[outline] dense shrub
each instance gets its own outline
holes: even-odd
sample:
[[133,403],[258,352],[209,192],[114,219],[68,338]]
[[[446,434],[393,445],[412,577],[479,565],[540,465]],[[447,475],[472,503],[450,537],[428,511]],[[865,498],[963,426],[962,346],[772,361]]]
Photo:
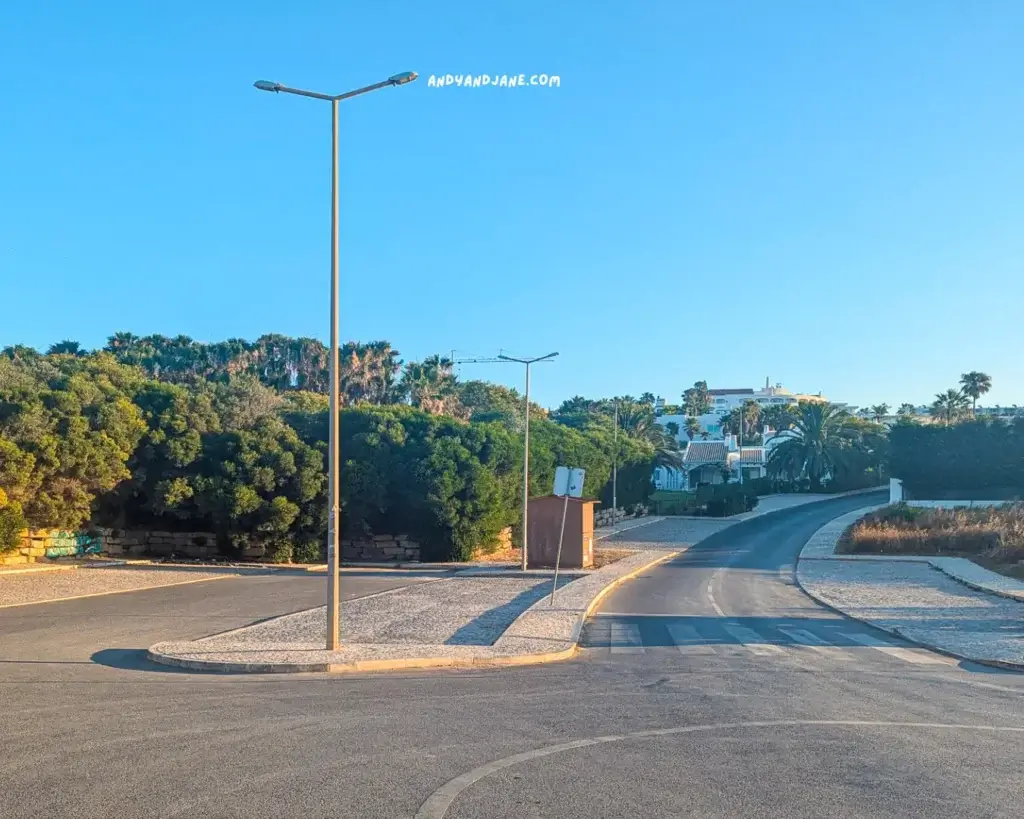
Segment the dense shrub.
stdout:
[[1011,562],[1024,559],[1024,504],[1011,504],[999,507],[939,509],[916,508],[903,504],[896,504],[865,516],[846,531],[838,544],[837,551],[852,554],[870,553],[875,554],[971,555],[988,558],[1000,562]]
[[750,511],[758,505],[758,497],[756,491],[747,484],[731,483],[724,484],[708,485],[699,487],[697,491],[697,499],[699,503],[703,504],[707,515],[711,517],[725,517]]
[[969,422],[947,426],[911,424],[896,424],[890,434],[891,474],[902,480],[909,497],[920,499],[940,499],[954,494],[967,499],[969,492],[976,498],[993,493],[992,499],[1024,496],[1024,419],[1008,425],[998,420]]
[[668,491],[656,491],[649,497],[653,507],[654,515],[665,516],[696,515],[701,509],[694,492]]

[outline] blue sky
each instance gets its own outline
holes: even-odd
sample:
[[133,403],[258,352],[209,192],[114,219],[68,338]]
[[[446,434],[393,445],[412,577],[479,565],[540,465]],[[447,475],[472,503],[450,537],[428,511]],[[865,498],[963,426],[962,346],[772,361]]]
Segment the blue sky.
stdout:
[[[3,113],[0,117],[0,344],[45,345],[65,337],[98,347],[115,330],[221,339],[273,332],[326,338],[329,259],[329,104],[253,90],[257,78],[336,93],[410,69],[421,81],[342,104],[342,337],[390,340],[406,359],[455,350],[459,356],[561,352],[558,362],[536,369],[534,396],[549,406],[568,396],[654,392],[674,399],[697,378],[729,388],[772,382],[854,403],[926,401],[971,368],[991,373],[995,386],[986,403],[1024,404],[1024,47],[1024,2],[907,0],[736,2],[395,2],[148,2],[7,0],[0,29]],[[430,74],[540,74],[559,74],[560,88],[474,89],[426,87]],[[460,374],[520,385],[521,367],[465,364]]]

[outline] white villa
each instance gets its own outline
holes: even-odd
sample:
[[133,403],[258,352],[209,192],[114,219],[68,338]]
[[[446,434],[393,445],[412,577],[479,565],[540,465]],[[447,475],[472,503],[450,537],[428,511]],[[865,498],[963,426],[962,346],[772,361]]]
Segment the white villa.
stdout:
[[720,484],[726,481],[723,472],[727,467],[743,481],[764,477],[767,473],[767,462],[772,450],[790,435],[786,433],[780,434],[766,426],[763,430],[764,446],[750,447],[740,447],[736,435],[728,435],[722,440],[697,440],[690,442],[683,455],[682,469],[659,467],[655,469],[653,479],[656,489],[671,491],[685,491],[694,489],[701,484]]
[[[720,423],[721,416],[741,406],[748,400],[752,400],[764,407],[776,405],[794,405],[801,401],[828,402],[821,393],[813,394],[794,393],[784,388],[780,382],[772,386],[766,377],[764,388],[756,390],[752,388],[712,389],[708,390],[712,405],[711,412],[697,417],[701,431],[699,435],[702,440],[707,433],[707,439],[701,442],[723,442],[727,439],[723,433]],[[655,405],[656,422],[664,426],[673,421],[678,427],[680,431],[676,437],[680,443],[690,440],[685,431],[687,416],[683,414],[663,414],[666,403],[664,399],[658,398]]]

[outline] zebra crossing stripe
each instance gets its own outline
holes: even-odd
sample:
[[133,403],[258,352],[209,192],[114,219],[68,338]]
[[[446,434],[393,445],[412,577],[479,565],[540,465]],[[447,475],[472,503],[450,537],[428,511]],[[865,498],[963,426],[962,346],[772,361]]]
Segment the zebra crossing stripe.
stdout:
[[760,635],[750,629],[734,623],[723,624],[722,628],[741,645],[752,653],[759,656],[768,656],[785,654],[784,650],[777,646],[763,641]]
[[869,634],[853,633],[841,633],[845,638],[861,645],[866,646],[893,657],[910,663],[924,665],[953,665],[957,662],[950,658],[917,649],[905,648],[891,645]]
[[707,655],[716,653],[714,647],[708,644],[698,633],[694,627],[676,623],[666,624],[666,628],[679,652],[685,655]]
[[611,639],[610,652],[617,654],[633,654],[644,653],[645,650],[642,643],[639,627],[633,624],[611,624]]
[[847,661],[853,659],[844,650],[834,646],[806,630],[792,627],[778,626],[778,630],[791,638],[796,644],[807,648],[831,659]]

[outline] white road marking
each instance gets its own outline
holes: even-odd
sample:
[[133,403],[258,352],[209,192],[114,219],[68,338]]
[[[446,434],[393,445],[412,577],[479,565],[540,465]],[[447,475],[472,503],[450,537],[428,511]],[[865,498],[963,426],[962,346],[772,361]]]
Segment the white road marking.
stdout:
[[610,653],[623,654],[621,653],[631,654],[644,653],[639,627],[633,624],[611,624]]
[[714,576],[709,580],[706,591],[710,603],[714,611],[720,616],[725,616],[725,613],[717,603],[715,599],[712,587]]
[[680,653],[688,655],[707,655],[716,653],[714,648],[701,638],[694,627],[682,624],[674,623],[665,625]]
[[760,656],[769,656],[785,654],[784,650],[773,644],[763,642],[763,638],[752,630],[735,623],[723,624],[723,629],[753,654]]
[[565,742],[535,749],[485,763],[450,780],[435,791],[423,802],[413,819],[442,819],[460,794],[477,782],[502,770],[530,761],[578,749],[623,741],[707,732],[798,727],[845,728],[911,729],[957,731],[969,730],[986,732],[1024,734],[1024,728],[1008,726],[911,722],[892,722],[857,720],[775,720],[777,721],[740,722],[685,726],[647,730],[624,734],[602,736]]
[[842,649],[832,645],[807,630],[782,626],[777,629],[790,637],[796,644],[807,648],[831,659],[844,661],[848,661],[853,658]]
[[842,636],[852,641],[871,648],[893,657],[913,664],[930,665],[956,665],[956,660],[922,650],[893,646],[871,635],[858,633],[842,633]]

